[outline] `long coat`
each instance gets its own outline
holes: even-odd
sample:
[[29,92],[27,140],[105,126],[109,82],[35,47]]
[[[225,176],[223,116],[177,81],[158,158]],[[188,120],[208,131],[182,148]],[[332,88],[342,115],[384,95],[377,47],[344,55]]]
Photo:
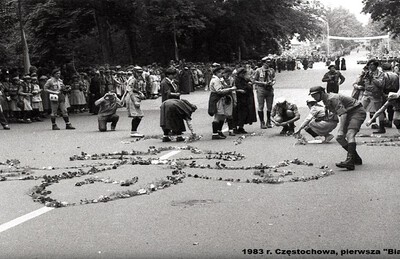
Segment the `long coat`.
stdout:
[[180,74],[179,78],[180,88],[180,92],[183,94],[189,94],[189,93],[194,91],[194,83],[193,76],[190,70],[186,69],[184,69]]
[[187,119],[191,119],[191,114],[198,108],[186,100],[174,99],[169,99],[162,103],[161,107],[160,116],[160,125],[163,130],[170,130],[176,133],[176,132],[180,133],[186,131],[184,120]]
[[235,85],[238,89],[242,89],[246,91],[243,93],[237,92],[237,109],[236,115],[237,125],[251,124],[257,121],[256,110],[255,106],[254,95],[252,86],[249,81],[242,77],[238,76],[235,80]]
[[162,103],[163,102],[169,99],[179,99],[179,97],[177,97],[170,94],[173,93],[178,93],[178,88],[175,84],[175,88],[166,77],[161,81],[160,86],[160,91],[162,99]]

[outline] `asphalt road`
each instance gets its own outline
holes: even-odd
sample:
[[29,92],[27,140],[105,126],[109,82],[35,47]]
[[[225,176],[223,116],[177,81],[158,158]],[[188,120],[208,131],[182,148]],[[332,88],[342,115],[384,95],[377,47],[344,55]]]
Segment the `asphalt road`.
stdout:
[[[370,258],[399,258],[383,249],[400,249],[400,208],[399,204],[400,184],[398,178],[398,146],[369,146],[361,143],[372,138],[359,138],[358,150],[365,162],[354,171],[347,171],[335,168],[334,163],[344,159],[346,154],[337,143],[297,145],[295,138],[279,136],[279,127],[261,131],[257,122],[245,128],[255,136],[249,135],[236,145],[237,136],[218,141],[211,141],[211,118],[206,113],[209,92],[199,91],[183,97],[199,106],[193,117],[195,131],[204,138],[192,143],[162,143],[160,139],[159,116],[160,100],[149,100],[142,103],[146,115],[138,130],[154,138],[135,142],[129,137],[130,121],[125,110],[119,110],[121,118],[116,132],[97,132],[97,118],[86,114],[72,115],[71,120],[77,131],[52,131],[49,121],[27,125],[12,124],[12,131],[0,131],[0,162],[10,159],[20,159],[21,165],[40,168],[78,166],[100,161],[69,161],[70,156],[84,152],[97,154],[125,150],[147,151],[150,145],[157,148],[172,146],[183,147],[188,144],[202,150],[230,152],[236,151],[246,156],[241,161],[222,161],[229,166],[275,165],[284,160],[298,159],[314,163],[314,166],[294,165],[282,169],[295,171],[293,175],[285,176],[282,184],[263,184],[245,183],[245,179],[254,179],[253,170],[224,170],[189,168],[182,169],[188,174],[196,174],[216,178],[240,178],[240,183],[187,177],[181,183],[152,193],[105,203],[72,206],[50,210],[23,223],[19,222],[12,227],[13,220],[44,207],[41,203],[34,203],[28,193],[41,180],[0,182],[0,258],[255,258],[284,258],[279,249],[306,249],[302,252],[318,253],[323,249],[333,250],[334,255],[290,255],[296,258],[358,257],[353,254],[377,249],[381,254]],[[100,173],[95,176],[123,180],[137,176],[140,181],[129,187],[122,187],[116,184],[96,183],[79,187],[73,186],[83,178],[66,179],[46,188],[52,192],[51,196],[61,201],[76,202],[129,189],[137,189],[170,175],[172,170],[166,165],[123,165],[117,169]],[[275,97],[284,96],[298,105],[303,119],[307,113],[305,103],[309,86],[320,85],[326,67],[320,62],[311,70],[278,73]],[[346,94],[351,92],[351,84],[362,67],[354,62],[366,53],[358,53],[346,58],[349,70],[342,72],[347,80],[340,90]],[[205,154],[194,154],[184,150],[168,159],[189,158],[182,162],[215,165],[216,159],[199,159]],[[323,170],[318,167],[325,165],[333,169],[334,175],[307,182],[289,182],[296,177],[315,176]],[[33,175],[58,174],[69,170],[36,170]],[[361,134],[371,134],[371,130],[363,126]],[[170,150],[151,156],[155,158],[168,154]],[[258,255],[250,254],[248,249],[257,249]],[[389,129],[387,135],[395,135],[396,129]],[[113,163],[112,159],[99,162]]]

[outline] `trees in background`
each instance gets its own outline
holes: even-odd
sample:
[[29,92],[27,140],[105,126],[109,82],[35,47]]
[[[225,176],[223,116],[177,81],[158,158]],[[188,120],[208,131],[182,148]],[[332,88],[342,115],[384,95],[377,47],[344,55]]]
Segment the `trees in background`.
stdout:
[[400,22],[399,18],[400,10],[399,0],[388,0],[384,1],[380,0],[363,0],[364,7],[362,12],[371,14],[371,19],[374,21],[381,21],[381,30],[390,31],[394,36],[398,36],[400,33]]
[[[32,64],[43,66],[59,65],[72,62],[77,66],[97,64],[126,64],[160,62],[165,63],[172,59],[184,59],[192,61],[232,61],[241,59],[258,58],[267,54],[278,53],[287,46],[293,36],[298,35],[299,40],[312,39],[320,35],[322,29],[316,19],[320,10],[305,0],[133,0],[24,0],[22,8],[23,18],[31,56]],[[0,0],[0,31],[5,37],[0,38],[0,63],[21,65],[19,36],[16,31],[17,19],[12,10],[16,8],[15,0]],[[1,7],[7,5],[8,9]]]
[[[338,8],[328,9],[327,8],[325,16],[330,28],[330,35],[336,36],[349,37],[361,37],[365,35],[365,31],[362,22],[358,21],[355,15],[348,10],[341,7]],[[350,48],[355,45],[355,41],[341,40],[331,40],[332,51],[338,51],[346,48]]]

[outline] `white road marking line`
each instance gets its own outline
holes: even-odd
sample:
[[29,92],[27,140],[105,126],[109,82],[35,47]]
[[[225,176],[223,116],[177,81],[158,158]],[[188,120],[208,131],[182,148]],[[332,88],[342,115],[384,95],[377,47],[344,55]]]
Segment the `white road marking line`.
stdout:
[[[19,225],[34,218],[46,213],[54,209],[55,208],[49,207],[43,207],[39,209],[22,216],[8,222],[1,225],[0,226],[0,233]],[[180,150],[176,150],[168,153],[163,156],[160,157],[160,160],[165,160],[181,152]]]
[[1,225],[0,226],[0,233],[1,233],[7,230],[23,223],[41,215],[50,211],[54,209],[55,208],[49,207],[43,207],[39,209],[22,216],[8,222]]
[[174,150],[176,151],[171,151],[171,152],[164,155],[159,158],[161,160],[165,160],[181,152],[180,150]]

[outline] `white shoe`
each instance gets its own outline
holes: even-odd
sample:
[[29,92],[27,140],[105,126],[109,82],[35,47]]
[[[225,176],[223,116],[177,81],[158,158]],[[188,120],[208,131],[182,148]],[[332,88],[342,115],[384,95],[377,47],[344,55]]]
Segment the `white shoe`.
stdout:
[[320,139],[315,139],[307,141],[308,144],[321,144],[324,142]]
[[131,133],[130,136],[132,137],[143,138],[144,136],[145,135],[136,132],[135,133]]
[[329,134],[325,136],[324,144],[325,143],[327,143],[331,141],[334,137],[332,134]]

